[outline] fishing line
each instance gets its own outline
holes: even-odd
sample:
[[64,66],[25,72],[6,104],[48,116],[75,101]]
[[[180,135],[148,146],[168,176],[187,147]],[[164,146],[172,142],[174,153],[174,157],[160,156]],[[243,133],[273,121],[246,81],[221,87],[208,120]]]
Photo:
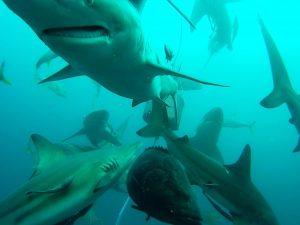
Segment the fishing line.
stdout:
[[121,209],[118,215],[115,225],[120,225],[121,220],[123,215],[125,211],[125,210],[129,204],[130,202],[130,197],[128,196],[124,203],[124,204]]

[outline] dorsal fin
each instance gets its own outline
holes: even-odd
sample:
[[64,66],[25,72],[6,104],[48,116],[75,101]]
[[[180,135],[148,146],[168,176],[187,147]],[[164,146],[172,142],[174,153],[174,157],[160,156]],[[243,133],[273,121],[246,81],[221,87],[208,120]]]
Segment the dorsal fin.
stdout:
[[31,135],[32,142],[33,142],[36,148],[37,156],[37,161],[34,173],[32,177],[39,174],[42,171],[49,166],[53,165],[53,164],[58,162],[64,158],[66,157],[66,155],[62,148],[59,148],[59,146],[52,143],[45,138],[40,135],[36,134],[32,134],[34,135]]
[[243,181],[250,181],[251,179],[251,149],[249,145],[246,145],[240,157],[236,163],[229,165],[224,166],[233,174],[235,175]]

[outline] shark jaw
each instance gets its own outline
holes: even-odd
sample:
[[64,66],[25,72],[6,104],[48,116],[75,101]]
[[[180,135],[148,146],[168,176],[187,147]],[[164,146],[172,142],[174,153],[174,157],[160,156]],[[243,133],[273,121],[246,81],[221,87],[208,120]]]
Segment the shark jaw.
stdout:
[[53,28],[47,29],[43,31],[43,35],[42,36],[46,35],[49,36],[58,37],[73,38],[88,39],[93,38],[100,39],[104,37],[109,37],[109,33],[108,29],[102,26],[96,25],[92,26],[87,26],[73,27]]

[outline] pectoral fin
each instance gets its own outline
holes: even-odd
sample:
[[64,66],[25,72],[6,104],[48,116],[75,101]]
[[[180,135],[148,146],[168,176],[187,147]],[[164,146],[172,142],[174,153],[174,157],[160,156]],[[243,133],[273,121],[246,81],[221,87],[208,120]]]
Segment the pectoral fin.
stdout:
[[48,82],[61,80],[78,76],[82,76],[83,74],[79,72],[74,69],[69,65],[65,67],[52,75],[45,79],[39,82],[39,84],[40,84]]
[[203,193],[204,195],[207,199],[218,212],[225,218],[231,222],[233,222],[233,218],[230,214],[226,212],[218,205],[204,192]]
[[192,77],[186,75],[179,72],[177,72],[162,66],[151,62],[146,62],[145,65],[147,71],[151,71],[154,76],[163,75],[168,75],[176,77],[183,79],[185,79],[201,84],[216,86],[223,87],[227,87],[229,86],[213,83],[204,81],[196,79]]
[[37,190],[29,191],[25,194],[28,196],[36,195],[41,194],[53,194],[65,191],[66,190],[69,188],[73,180],[73,178],[69,178],[62,183],[57,186],[49,188],[50,189],[42,190]]

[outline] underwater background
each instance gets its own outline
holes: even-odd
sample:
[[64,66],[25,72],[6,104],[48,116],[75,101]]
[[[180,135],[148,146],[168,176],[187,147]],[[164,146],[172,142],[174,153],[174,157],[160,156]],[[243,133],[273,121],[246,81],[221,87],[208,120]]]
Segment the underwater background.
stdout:
[[[150,40],[163,58],[163,47],[166,42],[175,52],[182,71],[189,74],[197,74],[200,79],[230,85],[230,88],[206,87],[198,91],[182,92],[185,104],[178,134],[193,135],[204,114],[214,107],[219,106],[224,110],[225,118],[233,118],[239,121],[256,122],[253,133],[246,129],[237,129],[223,128],[219,142],[219,146],[226,163],[234,163],[239,156],[245,144],[250,144],[252,148],[252,180],[265,197],[274,211],[281,225],[300,225],[300,153],[291,153],[298,140],[297,131],[288,122],[290,115],[285,105],[271,110],[261,107],[259,103],[272,89],[273,85],[268,57],[257,19],[258,12],[264,20],[279,49],[288,71],[295,90],[300,92],[300,67],[299,63],[300,41],[300,3],[294,0],[276,1],[241,1],[227,6],[231,16],[237,16],[239,20],[239,31],[231,51],[225,48],[213,56],[208,65],[204,66],[209,54],[207,47],[210,33],[210,26],[206,16],[198,25],[196,30],[192,35],[186,22],[163,0],[150,0],[147,4],[143,14],[143,22]],[[25,23],[0,2],[0,62],[6,61],[5,75],[12,83],[11,87],[0,83],[0,200],[29,178],[33,170],[34,160],[30,153],[32,149],[29,138],[32,133],[38,133],[57,143],[80,127],[84,116],[95,109],[107,109],[110,113],[110,122],[113,127],[117,127],[130,116],[130,123],[123,139],[125,143],[140,140],[145,141],[145,147],[151,145],[153,141],[142,139],[134,133],[145,124],[142,119],[144,104],[132,109],[130,100],[121,97],[101,88],[99,97],[96,95],[97,87],[94,82],[85,77],[81,77],[60,81],[68,94],[64,99],[37,84],[34,77],[37,72],[35,66],[37,61],[48,49]],[[127,196],[113,191],[109,191],[100,198],[94,211],[101,220],[94,224],[114,224]],[[120,224],[161,224],[154,219],[145,222],[146,215],[127,206]],[[202,213],[211,217],[211,224],[227,224],[200,195],[201,191],[197,188]],[[65,63],[58,59],[49,65],[44,65],[38,72],[46,75]],[[189,15],[194,1],[175,1]],[[79,140],[80,143],[88,143],[85,139]]]

